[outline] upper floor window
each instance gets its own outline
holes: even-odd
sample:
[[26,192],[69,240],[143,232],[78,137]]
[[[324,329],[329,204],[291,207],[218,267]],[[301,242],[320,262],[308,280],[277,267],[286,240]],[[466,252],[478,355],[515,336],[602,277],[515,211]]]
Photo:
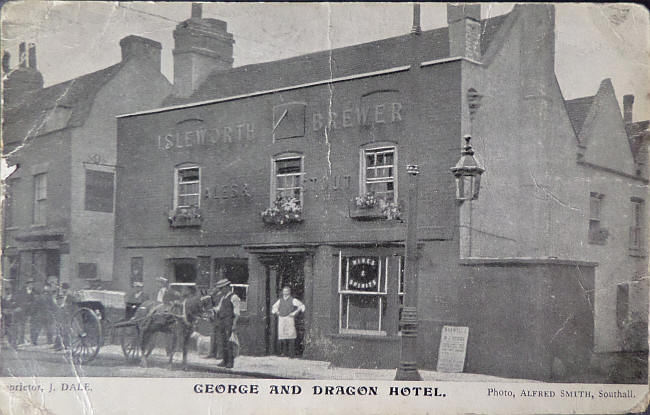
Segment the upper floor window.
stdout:
[[602,227],[601,218],[602,203],[604,195],[596,192],[591,192],[590,195],[589,218],[589,228],[588,237],[589,243],[596,244],[605,244],[607,239],[608,233],[607,229]]
[[299,155],[286,155],[275,158],[273,165],[273,188],[271,193],[274,201],[279,198],[288,199],[294,198],[301,206],[303,199],[303,178],[304,172],[303,157]]
[[362,149],[360,178],[361,176],[361,184],[360,189],[362,194],[373,193],[378,199],[382,199],[387,202],[395,202],[397,199],[397,182],[395,174],[396,158],[396,147],[392,146],[384,146]]
[[33,176],[34,186],[34,195],[33,218],[33,224],[38,225],[46,225],[47,203],[47,173],[42,173],[37,175]]
[[643,235],[642,231],[643,209],[643,200],[636,198],[632,198],[632,210],[631,214],[632,216],[632,220],[630,228],[630,249],[637,250],[642,249],[642,239]]
[[200,207],[200,188],[200,167],[193,165],[184,165],[186,166],[177,167],[175,173],[175,193],[174,208],[191,207]]

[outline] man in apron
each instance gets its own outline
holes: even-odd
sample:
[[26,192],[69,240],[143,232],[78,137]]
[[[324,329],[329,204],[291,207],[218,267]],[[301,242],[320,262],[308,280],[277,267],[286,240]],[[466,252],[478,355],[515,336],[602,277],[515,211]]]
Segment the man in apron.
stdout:
[[305,312],[305,305],[299,300],[291,296],[291,289],[286,285],[282,290],[282,297],[276,301],[272,308],[272,313],[278,315],[278,337],[281,355],[286,355],[292,359],[295,355],[295,343],[297,336],[295,325],[295,318],[298,313]]

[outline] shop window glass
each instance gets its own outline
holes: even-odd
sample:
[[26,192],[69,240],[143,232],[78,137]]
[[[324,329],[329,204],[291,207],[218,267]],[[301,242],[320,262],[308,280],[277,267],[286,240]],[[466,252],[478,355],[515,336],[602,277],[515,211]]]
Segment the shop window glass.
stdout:
[[340,314],[339,325],[341,333],[377,334],[386,335],[384,324],[386,314],[387,303],[386,296],[388,259],[384,257],[372,256],[346,256],[339,254],[339,304]]
[[231,282],[232,291],[240,298],[240,311],[246,311],[249,285],[248,259],[234,260],[233,259],[223,260],[217,259],[215,267],[220,278],[228,278]]

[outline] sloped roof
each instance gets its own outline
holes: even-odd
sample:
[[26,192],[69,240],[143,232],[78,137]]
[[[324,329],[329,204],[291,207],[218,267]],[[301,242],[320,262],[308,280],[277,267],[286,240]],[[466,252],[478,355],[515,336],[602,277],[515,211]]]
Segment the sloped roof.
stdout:
[[[417,37],[410,34],[339,48],[317,52],[280,60],[238,67],[228,70],[215,71],[211,73],[193,95],[188,98],[168,97],[162,105],[173,105],[213,99],[263,90],[273,89],[315,81],[375,71],[408,64],[405,54],[414,47],[413,43],[417,41],[421,46],[416,53],[419,61],[425,61],[450,57],[449,52],[448,27],[424,31]],[[485,53],[508,14],[481,20],[481,51]]]
[[58,84],[35,91],[21,103],[18,107],[5,109],[3,113],[3,139],[5,145],[19,142],[30,136],[36,136],[48,115],[56,108],[65,108],[69,110],[70,116],[64,128],[82,126],[88,116],[95,97],[99,90],[123,68],[123,62],[105,68]]
[[596,95],[592,96],[583,97],[565,101],[565,104],[568,115],[577,137],[580,134],[586,118],[593,104]]

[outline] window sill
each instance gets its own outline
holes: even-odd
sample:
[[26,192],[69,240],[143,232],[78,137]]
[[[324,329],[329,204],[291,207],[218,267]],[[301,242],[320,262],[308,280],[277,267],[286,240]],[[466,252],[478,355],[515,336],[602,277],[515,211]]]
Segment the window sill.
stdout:
[[629,256],[642,258],[646,257],[646,254],[644,250],[639,248],[630,248],[629,251]]
[[20,229],[18,226],[6,226],[5,229],[5,231],[12,231]]

